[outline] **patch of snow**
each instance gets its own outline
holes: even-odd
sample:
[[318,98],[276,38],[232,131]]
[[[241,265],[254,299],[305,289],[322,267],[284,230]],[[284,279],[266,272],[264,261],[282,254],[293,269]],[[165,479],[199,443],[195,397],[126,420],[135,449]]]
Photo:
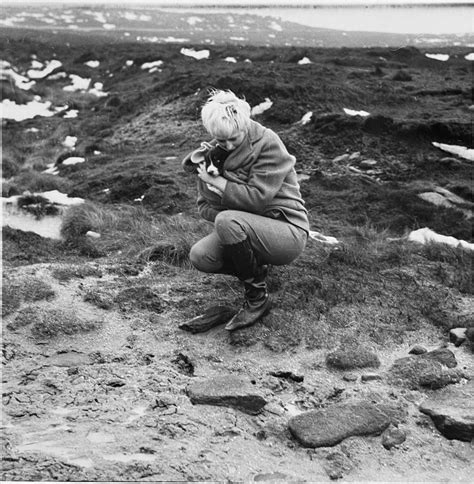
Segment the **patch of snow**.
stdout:
[[127,20],[136,21],[148,22],[152,20],[152,17],[148,15],[144,14],[140,14],[140,15],[134,12],[131,11],[121,12],[121,16]]
[[29,128],[25,131],[27,132],[31,132],[35,133],[39,132],[39,129],[34,127],[30,128]]
[[129,67],[133,65],[134,63],[134,61],[132,60],[127,60],[125,64],[126,64],[127,67]]
[[300,65],[310,64],[312,63],[310,59],[307,57],[305,57],[298,61],[299,66]]
[[108,93],[104,92],[103,89],[103,83],[99,82],[95,82],[97,83],[94,83],[94,87],[87,92],[90,94],[92,94],[98,97],[103,97],[108,96]]
[[204,22],[203,21],[203,19],[199,17],[193,16],[189,17],[188,16],[187,22],[189,25],[194,26],[198,23]]
[[[147,62],[141,65],[141,69],[143,70],[147,69],[151,69],[155,67],[159,67],[163,65],[163,61],[161,60],[156,60],[158,61],[148,62]],[[133,61],[132,62],[133,64]]]
[[96,155],[96,156],[101,154],[101,152],[97,150],[94,150],[93,154]]
[[251,109],[251,114],[252,116],[261,114],[265,111],[269,109],[270,109],[273,104],[273,103],[269,98],[265,98],[265,101],[255,106]]
[[100,238],[101,236],[101,234],[93,231],[89,231],[84,234],[88,237],[93,238]]
[[32,79],[42,79],[59,67],[63,66],[62,65],[61,61],[56,60],[52,60],[52,61],[46,63],[46,66],[43,70],[39,71],[34,69],[30,69],[27,73],[31,80]]
[[58,175],[59,173],[58,167],[56,166],[54,162],[47,165],[47,169],[43,170],[43,173],[46,173],[54,175]]
[[312,239],[322,243],[333,245],[337,244],[340,242],[335,237],[327,236],[326,236],[319,232],[315,231],[309,231],[309,237]]
[[232,63],[237,63],[237,60],[233,57],[226,57],[224,60],[224,61]]
[[303,125],[308,124],[310,121],[313,115],[313,112],[311,111],[309,112],[308,112],[301,118],[300,123]]
[[96,60],[91,60],[84,63],[85,65],[91,68],[96,68],[100,65],[100,61]]
[[187,38],[176,38],[172,36],[169,36],[165,38],[160,39],[165,42],[173,42],[178,43],[189,42],[189,39]]
[[277,31],[281,32],[283,29],[277,22],[273,21],[272,21],[269,27],[270,28]]
[[49,117],[54,115],[58,111],[51,111],[51,102],[49,101],[43,103],[37,100],[34,100],[27,103],[18,105],[15,102],[5,98],[0,105],[0,117],[17,121],[21,121],[27,119],[31,119],[36,116]]
[[181,54],[192,57],[198,60],[207,59],[208,59],[210,55],[210,51],[206,49],[198,51],[196,51],[193,49],[182,48],[180,51]]
[[474,149],[469,149],[465,147],[458,145],[451,145],[435,142],[431,143],[436,147],[442,150],[458,156],[462,158],[466,159],[470,161],[474,161]]
[[467,54],[464,58],[469,61],[474,61],[474,53],[471,53]]
[[112,30],[116,28],[116,25],[114,24],[109,24],[105,23],[104,25],[103,23],[103,28],[107,30]]
[[59,72],[53,75],[48,78],[50,80],[57,80],[62,79],[67,77],[67,74],[64,72]]
[[12,68],[8,68],[11,64],[7,63],[0,66],[2,71],[0,76],[2,80],[6,80],[10,79],[14,81],[15,86],[23,90],[30,90],[32,86],[36,84],[36,81],[32,81],[27,77],[21,75],[15,72]]
[[51,202],[56,204],[68,206],[80,204],[84,202],[84,198],[75,197],[69,198],[67,194],[62,193],[57,190],[53,190],[45,192],[36,194],[45,198]]
[[248,63],[252,63],[252,61],[251,60],[247,58],[247,59],[244,60],[244,62]]
[[63,90],[68,91],[72,91],[87,90],[89,87],[91,80],[92,79],[86,79],[82,78],[79,76],[74,74],[70,74],[69,77],[72,81],[72,85],[67,86],[63,87]]
[[244,41],[247,40],[243,37],[230,37],[230,40],[239,41]]
[[77,139],[79,139],[75,136],[66,136],[66,138],[64,142],[63,141],[63,146],[70,148],[74,148],[77,142]]
[[61,164],[66,165],[73,165],[85,162],[85,158],[81,157],[70,157],[64,160],[63,160]]
[[423,244],[432,243],[441,243],[449,245],[453,247],[461,247],[470,250],[474,250],[474,244],[467,242],[463,240],[456,239],[455,237],[441,235],[426,227],[411,232],[408,236],[408,240],[416,242]]
[[442,61],[446,61],[448,60],[450,56],[447,54],[430,54],[426,53],[425,56],[432,59]]
[[62,116],[66,119],[75,118],[78,116],[78,110],[74,109],[71,110],[66,112],[64,116]]
[[362,110],[360,111],[353,110],[345,108],[343,108],[344,112],[348,115],[353,116],[359,116],[366,117],[370,115],[371,114],[367,112]]

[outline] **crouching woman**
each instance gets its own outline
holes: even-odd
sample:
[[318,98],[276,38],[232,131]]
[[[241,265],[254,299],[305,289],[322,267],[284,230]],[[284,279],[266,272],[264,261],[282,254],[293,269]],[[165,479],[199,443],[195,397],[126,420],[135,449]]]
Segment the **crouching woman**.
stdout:
[[[201,216],[214,224],[213,231],[193,245],[190,252],[190,261],[198,270],[208,273],[222,273],[235,275],[243,283],[245,294],[244,306],[224,327],[230,331],[252,325],[268,312],[271,304],[267,290],[266,280],[268,265],[287,265],[300,255],[306,244],[309,228],[307,213],[302,199],[295,169],[295,157],[290,154],[277,134],[250,118],[251,109],[248,103],[230,91],[213,91],[201,111],[202,124],[213,139],[188,155],[183,161],[184,169],[196,172],[198,177],[198,209]],[[223,160],[220,173],[216,175],[209,172],[204,161],[214,157]]]

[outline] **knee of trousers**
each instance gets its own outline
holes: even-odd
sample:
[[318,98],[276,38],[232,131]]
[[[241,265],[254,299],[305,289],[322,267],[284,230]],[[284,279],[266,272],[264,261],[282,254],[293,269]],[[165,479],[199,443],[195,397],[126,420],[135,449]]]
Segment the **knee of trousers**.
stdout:
[[241,212],[232,210],[221,211],[216,217],[215,222],[215,229],[223,245],[227,245],[234,244],[243,241],[247,236],[241,221]]
[[197,270],[210,273],[215,272],[219,269],[222,263],[217,261],[212,255],[205,251],[203,247],[197,242],[191,249],[189,254],[189,258],[191,263]]

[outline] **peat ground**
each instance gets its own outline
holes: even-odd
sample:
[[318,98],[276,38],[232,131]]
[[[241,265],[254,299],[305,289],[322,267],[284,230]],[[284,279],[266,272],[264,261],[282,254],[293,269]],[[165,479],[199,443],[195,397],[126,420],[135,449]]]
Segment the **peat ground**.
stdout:
[[[472,162],[439,150],[432,142],[471,147],[472,71],[466,47],[443,48],[450,56],[446,62],[428,58],[425,51],[413,47],[356,49],[185,45],[198,51],[209,49],[209,59],[197,60],[181,53],[182,45],[109,42],[106,38],[62,33],[49,37],[25,30],[1,34],[1,58],[24,75],[34,58],[44,63],[57,58],[63,65],[25,92],[10,80],[2,81],[3,98],[23,104],[37,97],[79,112],[73,119],[60,114],[21,121],[2,120],[3,197],[55,189],[88,202],[68,211],[61,241],[3,228],[3,478],[11,480],[115,480],[322,481],[462,481],[472,474],[472,444],[464,438],[444,435],[418,405],[449,390],[463,392],[473,374],[472,349],[467,343],[458,347],[449,342],[450,329],[473,327],[472,252],[459,248],[410,242],[405,235],[422,227],[472,243]],[[290,266],[270,269],[269,284],[276,309],[256,326],[229,335],[220,326],[200,335],[182,331],[178,326],[217,301],[236,306],[241,302],[241,287],[232,277],[203,275],[190,268],[185,255],[191,243],[211,228],[197,217],[195,179],[180,170],[180,159],[207,137],[199,123],[199,110],[210,88],[231,89],[255,107],[269,98],[273,105],[254,118],[279,133],[296,159],[312,229],[339,239],[337,247],[310,240],[304,254]],[[289,432],[288,423],[295,414],[360,400],[391,408],[391,427],[403,432],[405,440],[386,449],[380,436],[356,432],[337,445],[307,449]],[[192,404],[188,385],[224,375],[241,376],[265,398],[266,406],[255,416],[235,408],[235,395],[223,406]],[[415,345],[452,351],[457,365],[414,366],[401,374],[398,362]],[[103,84],[104,98],[85,91],[64,91],[72,74]],[[73,166],[62,162],[72,155],[86,160]],[[142,65],[159,60],[163,63],[152,73]],[[66,136],[78,137],[74,149],[63,145]],[[368,112],[369,116],[350,116],[343,109]],[[54,162],[58,175],[41,173]],[[100,233],[100,238],[85,237],[88,230]],[[98,67],[88,67],[88,61],[99,61]],[[300,121],[312,111],[309,123]]]

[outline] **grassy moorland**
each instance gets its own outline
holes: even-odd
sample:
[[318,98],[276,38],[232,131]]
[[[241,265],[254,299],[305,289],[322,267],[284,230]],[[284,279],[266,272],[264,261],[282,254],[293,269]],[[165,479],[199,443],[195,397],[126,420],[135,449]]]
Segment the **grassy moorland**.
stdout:
[[[325,480],[343,478],[350,480],[462,480],[469,473],[469,442],[445,439],[417,406],[423,399],[437,394],[440,378],[393,382],[392,364],[417,344],[429,350],[447,346],[459,363],[449,382],[466,383],[473,371],[470,345],[456,347],[448,342],[451,328],[473,328],[472,251],[434,243],[424,245],[406,240],[409,232],[426,226],[441,234],[472,242],[472,162],[434,148],[433,142],[471,147],[471,66],[462,47],[453,48],[447,63],[428,58],[416,48],[319,48],[208,46],[211,58],[199,61],[180,54],[181,45],[122,43],[64,33],[39,41],[26,31],[21,35],[2,34],[1,56],[19,72],[27,72],[33,55],[43,62],[58,58],[63,65],[28,91],[21,91],[11,82],[2,82],[3,97],[23,104],[36,96],[79,113],[74,119],[59,114],[20,121],[3,120],[3,197],[54,190],[87,200],[64,213],[61,241],[7,228],[3,229],[3,274],[4,408],[7,419],[4,450],[4,478],[11,480]],[[339,245],[326,245],[311,239],[303,255],[291,265],[270,269],[269,286],[276,308],[256,326],[229,335],[220,327],[195,335],[179,330],[179,325],[216,302],[237,306],[241,301],[241,285],[231,277],[201,274],[190,267],[187,256],[190,246],[212,228],[196,215],[194,179],[180,170],[180,159],[206,137],[199,122],[199,111],[210,87],[234,90],[255,106],[269,98],[274,105],[255,118],[279,133],[296,159],[312,229],[337,238]],[[335,447],[304,450],[289,433],[286,422],[296,412],[325,408],[357,398],[397,408],[396,427],[405,433],[406,441],[387,452],[377,436],[351,437]],[[257,418],[226,407],[191,405],[185,390],[190,381],[223,374],[245,376],[265,394],[268,404]],[[104,97],[64,90],[71,80],[55,75],[60,71],[103,83]],[[444,194],[456,203],[436,205],[419,196],[426,193]],[[161,59],[164,64],[152,74],[140,66]],[[349,116],[343,108],[370,112],[369,117]],[[86,162],[70,165],[62,163],[71,155],[83,157]],[[66,136],[77,136],[75,149],[63,146]],[[55,162],[58,175],[42,172]],[[311,110],[311,120],[304,125],[300,119]],[[84,64],[91,60],[101,61],[96,68]],[[297,64],[306,56],[312,63]]]

